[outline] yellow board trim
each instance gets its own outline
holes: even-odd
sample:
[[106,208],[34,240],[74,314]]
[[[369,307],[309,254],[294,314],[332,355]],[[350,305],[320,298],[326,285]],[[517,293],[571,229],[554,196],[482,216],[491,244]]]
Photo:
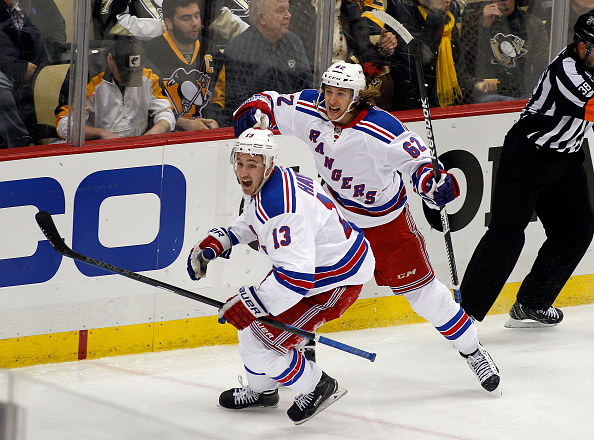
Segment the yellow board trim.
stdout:
[[[218,324],[216,316],[204,317],[88,330],[86,358],[93,359],[111,356],[205,346],[237,343],[236,331],[232,326]],[[0,340],[0,368],[14,368],[41,364],[74,361],[79,359],[79,331],[73,331]],[[383,327],[424,322],[412,309],[403,296],[390,296],[358,300],[340,319],[327,323],[321,328],[321,332],[330,332]],[[594,303],[594,275],[572,276],[555,302],[558,307],[564,307]],[[505,286],[491,310],[489,315],[508,313],[521,283],[510,283]]]

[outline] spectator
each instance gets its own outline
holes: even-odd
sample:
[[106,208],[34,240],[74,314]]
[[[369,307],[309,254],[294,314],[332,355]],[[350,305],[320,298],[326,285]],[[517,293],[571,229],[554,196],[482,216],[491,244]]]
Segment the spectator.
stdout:
[[162,0],[97,0],[94,7],[93,14],[94,18],[98,24],[99,33],[95,36],[100,39],[113,39],[123,36],[134,36],[141,40],[148,40],[160,36],[164,31],[161,8]]
[[225,107],[232,112],[248,97],[262,90],[274,89],[285,93],[313,86],[313,77],[303,44],[297,36],[288,30],[291,17],[288,0],[250,0],[250,27],[229,42],[225,50]]
[[212,54],[209,42],[202,36],[201,10],[197,0],[164,0],[162,10],[167,31],[162,35],[146,43],[145,48],[149,59],[155,67],[155,71],[161,79],[164,93],[171,101],[177,121],[176,126],[177,130],[200,130],[220,127],[217,120],[222,117],[223,106],[213,102],[213,92],[216,78],[220,69],[215,69],[215,61],[217,54]]
[[[99,60],[90,60],[89,67],[90,80],[87,87],[87,97],[85,139],[105,139],[170,132],[175,126],[175,118],[169,101],[163,96],[158,77],[149,69],[144,69],[145,53],[135,38],[125,37],[117,40],[115,44],[104,52],[98,54]],[[68,138],[68,94],[70,79],[70,70],[62,86],[59,105],[56,109],[56,127],[59,137]],[[154,124],[147,132],[149,124],[149,112]]]
[[10,148],[28,146],[32,141],[37,127],[33,102],[32,79],[36,70],[49,62],[47,55],[43,47],[42,38],[38,28],[32,24],[25,12],[32,12],[22,10],[19,5],[10,0],[0,0],[0,45],[1,49],[0,56],[0,136],[3,142],[3,147]]
[[458,82],[456,67],[459,51],[458,43],[459,33],[453,14],[449,11],[451,0],[422,0],[418,3],[414,0],[389,0],[386,11],[402,23],[415,39],[408,46],[399,36],[397,48],[391,58],[391,73],[394,85],[393,110],[404,110],[421,108],[420,95],[412,45],[419,42],[421,47],[420,54],[430,107],[445,106],[461,103],[462,92]]
[[[353,60],[362,65],[366,74],[371,78],[376,78],[380,84],[381,95],[376,101],[376,105],[390,111],[392,104],[392,86],[387,57],[392,54],[397,42],[396,38],[392,33],[382,29],[383,23],[377,24],[374,16],[368,12],[374,9],[386,9],[380,5],[362,5],[346,0],[337,0],[335,4],[332,62]],[[311,66],[315,63],[316,32],[312,32],[312,25],[316,23],[317,18],[318,4],[317,0],[290,0],[290,9],[292,16],[289,29],[299,36],[303,43]],[[378,41],[375,45],[371,40]]]
[[473,102],[479,103],[528,98],[539,77],[548,64],[549,39],[543,23],[539,18],[519,8],[515,0],[497,0],[465,18],[462,28],[461,44],[463,48],[460,75],[465,88],[465,96]]
[[210,6],[208,15],[203,15],[203,22],[208,28],[211,41],[217,48],[223,50],[228,42],[249,27],[248,20],[249,14],[248,7],[249,5],[247,1],[238,3],[234,0],[218,0],[214,2],[207,2]]
[[[358,4],[345,0],[336,0],[335,8],[332,62],[349,60],[353,54],[361,64],[369,60],[365,58],[372,58],[376,64],[383,66],[386,62],[383,56],[386,53],[391,54],[391,50],[396,44],[396,38],[390,33],[391,37],[385,33],[381,45],[375,46],[371,40],[371,33],[376,32],[378,38],[382,29],[369,20],[366,16],[362,16],[362,10]],[[313,66],[315,59],[316,33],[311,30],[317,19],[318,4],[317,0],[289,0],[292,18],[288,29],[295,33],[303,42],[309,62]]]
[[53,0],[19,0],[18,3],[21,10],[25,11],[25,15],[29,17],[30,21],[38,28],[41,34],[42,42],[50,61],[55,62],[61,61],[63,55],[66,51],[66,23],[59,9]]

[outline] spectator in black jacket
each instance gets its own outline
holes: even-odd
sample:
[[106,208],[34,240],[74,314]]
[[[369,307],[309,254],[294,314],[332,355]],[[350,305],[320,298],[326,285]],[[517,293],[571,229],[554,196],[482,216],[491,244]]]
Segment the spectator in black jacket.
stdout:
[[[387,57],[392,54],[397,42],[396,37],[376,23],[371,11],[375,9],[386,10],[381,4],[370,5],[366,2],[357,3],[347,0],[336,0],[335,6],[332,59],[332,63],[339,61],[357,62],[362,65],[365,75],[380,82],[381,95],[374,100],[376,105],[386,110],[391,110],[392,102],[392,83],[387,64]],[[289,27],[302,41],[311,66],[320,61],[315,59],[315,49],[318,39],[316,34],[313,30],[316,23],[318,11],[322,12],[318,0],[289,0],[290,10],[292,16]]]
[[246,99],[263,90],[276,90],[283,94],[313,87],[313,76],[303,44],[297,35],[288,30],[291,17],[288,0],[251,0],[249,4],[251,26],[228,43],[224,53],[225,57],[225,110],[232,112],[240,106]]
[[456,67],[459,51],[458,44],[459,34],[453,14],[449,11],[451,0],[389,0],[385,11],[394,17],[407,28],[415,39],[408,45],[398,36],[398,44],[391,58],[391,73],[394,85],[393,110],[404,110],[421,108],[420,96],[412,44],[421,43],[420,54],[430,107],[455,105],[462,102],[462,92],[458,83]]
[[10,148],[30,145],[32,138],[30,131],[35,127],[35,115],[31,82],[36,70],[48,63],[48,58],[43,46],[40,32],[31,22],[28,17],[20,7],[11,0],[0,0],[0,136],[3,142],[3,146]]
[[465,95],[470,102],[492,102],[528,98],[542,73],[548,65],[549,49],[549,39],[542,21],[537,17],[521,9],[515,0],[499,0],[487,4],[481,9],[465,17],[461,33],[462,55],[460,76],[461,82],[465,88]]

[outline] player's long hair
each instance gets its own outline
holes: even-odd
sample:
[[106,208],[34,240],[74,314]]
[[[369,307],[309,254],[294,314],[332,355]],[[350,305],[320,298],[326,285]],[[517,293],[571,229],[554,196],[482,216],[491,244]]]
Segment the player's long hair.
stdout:
[[359,98],[354,105],[351,111],[354,114],[358,114],[358,113],[375,105],[375,99],[381,95],[380,85],[381,87],[381,80],[378,78],[367,78],[367,83],[366,88],[359,92]]

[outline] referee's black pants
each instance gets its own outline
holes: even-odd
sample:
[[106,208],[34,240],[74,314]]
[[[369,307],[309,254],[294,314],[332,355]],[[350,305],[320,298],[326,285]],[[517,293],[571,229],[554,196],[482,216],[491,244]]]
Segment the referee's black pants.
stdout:
[[569,154],[538,150],[525,136],[518,127],[513,127],[505,139],[493,195],[491,223],[475,250],[466,270],[461,284],[462,306],[468,314],[481,321],[493,305],[517,262],[525,241],[524,232],[534,212],[538,215],[546,234],[546,238],[529,273],[523,281],[516,298],[522,305],[535,309],[546,309],[553,303],[587,250],[594,234],[594,215],[590,199],[587,179],[583,163],[585,155],[582,150]]

